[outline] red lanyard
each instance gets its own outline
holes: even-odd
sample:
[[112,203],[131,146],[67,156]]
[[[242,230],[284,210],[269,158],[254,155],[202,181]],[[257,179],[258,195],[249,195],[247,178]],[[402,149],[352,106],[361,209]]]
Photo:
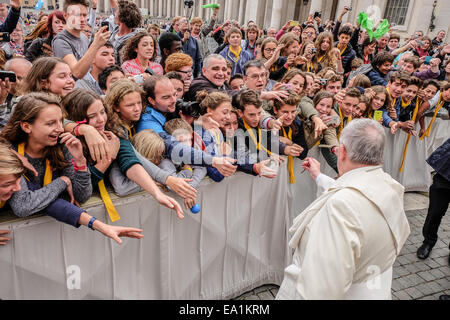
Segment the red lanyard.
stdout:
[[366,64],[370,63],[369,55],[367,55],[367,60],[366,58],[363,54],[363,63]]
[[140,69],[143,74],[145,71],[139,61],[137,57],[135,60]]

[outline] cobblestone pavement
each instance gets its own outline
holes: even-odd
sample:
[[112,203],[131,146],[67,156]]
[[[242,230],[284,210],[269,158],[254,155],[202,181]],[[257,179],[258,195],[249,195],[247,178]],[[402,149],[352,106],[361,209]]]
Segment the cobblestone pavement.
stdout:
[[[450,294],[450,269],[449,262],[450,222],[450,209],[444,216],[438,233],[439,239],[429,256],[426,260],[421,260],[417,258],[416,251],[423,241],[422,232],[422,227],[424,223],[427,212],[428,204],[428,200],[427,196],[417,193],[407,193],[405,196],[405,208],[408,220],[410,224],[411,233],[402,249],[400,254],[394,264],[392,288],[392,300],[437,300],[441,294]],[[237,300],[273,300],[277,293],[279,287],[273,284],[269,284],[254,289],[235,298]]]

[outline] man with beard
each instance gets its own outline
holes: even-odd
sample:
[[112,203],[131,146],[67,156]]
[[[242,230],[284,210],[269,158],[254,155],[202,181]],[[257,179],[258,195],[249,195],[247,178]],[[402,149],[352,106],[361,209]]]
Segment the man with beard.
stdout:
[[136,128],[137,132],[148,129],[151,129],[160,135],[164,140],[166,148],[166,155],[176,164],[182,163],[189,164],[211,166],[217,169],[223,176],[228,177],[235,173],[237,167],[233,165],[236,160],[225,157],[214,157],[202,151],[195,149],[177,141],[174,137],[168,134],[164,129],[167,114],[175,112],[177,97],[176,91],[171,81],[166,76],[154,75],[145,80],[144,84],[144,88],[147,106],[138,123]]

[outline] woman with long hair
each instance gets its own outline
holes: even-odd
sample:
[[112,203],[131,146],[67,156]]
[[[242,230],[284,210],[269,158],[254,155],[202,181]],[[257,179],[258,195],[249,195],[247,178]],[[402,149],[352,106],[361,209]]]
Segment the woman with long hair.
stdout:
[[[76,227],[83,225],[98,231],[120,243],[120,236],[143,238],[142,230],[108,225],[91,216],[84,210],[73,204],[78,202],[82,203],[88,200],[92,192],[92,187],[81,143],[78,139],[69,133],[63,133],[63,120],[64,112],[57,97],[43,93],[31,93],[22,97],[16,107],[12,116],[0,135],[10,142],[15,150],[21,155],[26,157],[39,174],[37,176],[27,175],[20,175],[20,188],[10,195],[9,204],[14,214],[20,217],[26,217],[42,211],[58,220]],[[69,201],[62,199],[61,194],[67,191]],[[59,144],[57,139],[61,139]]]
[[63,97],[73,90],[75,82],[74,82],[69,65],[62,59],[54,57],[42,57],[33,64],[24,82],[23,91],[22,93],[41,92],[45,92],[54,94]]
[[145,31],[143,31],[138,33],[127,41],[123,50],[123,63],[121,67],[125,74],[135,75],[146,74],[147,67],[154,74],[163,75],[163,69],[161,65],[155,62],[154,62],[157,56],[157,43],[154,37]]
[[[61,59],[56,57],[41,57],[35,61],[24,82],[22,93],[41,92],[52,93],[62,98],[73,90],[75,85],[69,65]],[[83,123],[77,124],[73,122],[65,120],[64,125],[65,131],[84,136],[89,147],[91,155],[94,160],[108,157],[108,150],[106,146],[106,140],[92,127]]]
[[301,70],[307,72],[315,72],[319,71],[319,66],[315,58],[317,50],[314,43],[310,41],[305,41],[300,52],[300,55],[306,58],[307,61],[301,66]]
[[[226,123],[230,121],[231,117],[232,104],[231,103],[232,99],[228,94],[221,92],[212,92],[208,94],[205,89],[202,91],[198,92],[196,96],[203,114],[208,114],[212,120],[219,124],[219,127],[224,127]],[[220,156],[230,154],[231,148],[227,153],[228,146],[225,142],[222,132],[219,128],[209,128],[204,125],[205,121],[199,121],[203,125],[200,127],[196,126],[195,131],[201,138],[205,144],[206,148],[206,152],[213,156]],[[224,177],[216,168],[208,167],[207,169],[207,173],[211,179],[217,182],[223,181]],[[203,119],[201,116],[199,120]]]
[[279,42],[279,46],[281,46],[280,56],[276,62],[272,67],[270,75],[270,79],[278,81],[280,79],[281,79],[288,70],[295,67],[300,68],[302,64],[306,62],[304,58],[298,55],[300,51],[300,43],[297,36],[292,33],[286,33],[280,38]]
[[[370,107],[367,113],[368,117],[374,119],[374,111],[381,110],[390,110],[391,106],[390,96],[388,92],[384,86],[373,86],[366,90],[364,95],[369,99],[369,105]],[[382,119],[378,122],[382,123]]]
[[41,20],[41,21],[37,23],[33,30],[27,35],[25,36],[24,41],[24,52],[26,53],[29,47],[33,41],[34,40],[38,38],[44,38],[48,36],[47,20]]
[[317,52],[314,58],[315,62],[319,65],[319,72],[323,67],[328,67],[332,68],[338,72],[343,72],[342,63],[341,65],[340,59],[336,56],[340,54],[339,49],[333,47],[333,35],[329,32],[321,32],[318,36],[315,42],[315,45]]
[[422,43],[419,47],[418,45],[414,51],[413,50],[414,55],[418,56],[420,58],[427,56],[432,56],[433,47],[432,46],[432,41],[429,37],[425,36],[423,36],[421,41]]
[[66,22],[63,11],[54,11],[49,15],[47,20],[42,20],[42,22],[45,22],[48,35],[47,37],[39,36],[38,38],[34,39],[25,52],[25,58],[31,62],[33,62],[38,58],[42,56],[53,56],[52,45],[52,41],[55,36],[64,29]]
[[[107,145],[112,154],[110,158],[93,161],[84,143],[83,154],[86,158],[88,167],[91,173],[91,178],[93,185],[98,186],[104,202],[108,203],[108,196],[106,191],[104,179],[109,171],[111,166],[114,162],[118,165],[122,174],[129,179],[133,181],[155,198],[161,204],[176,211],[179,218],[183,218],[183,211],[177,202],[172,198],[165,195],[157,186],[153,180],[141,164],[128,138],[128,133],[117,113],[114,113],[107,105],[105,106],[100,96],[86,89],[76,89],[65,97],[62,102],[63,105],[68,114],[68,118],[74,121],[86,121],[87,124],[95,128],[108,141]],[[110,208],[108,211],[111,216],[118,214]]]

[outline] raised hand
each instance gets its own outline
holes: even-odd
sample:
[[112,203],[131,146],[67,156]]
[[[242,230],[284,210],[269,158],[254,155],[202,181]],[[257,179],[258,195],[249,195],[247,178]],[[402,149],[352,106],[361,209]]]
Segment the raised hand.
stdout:
[[255,164],[255,169],[258,175],[263,176],[267,178],[273,178],[277,177],[277,171],[274,170],[268,167],[268,166],[270,163],[271,159],[267,159],[265,160]]
[[83,152],[83,147],[80,140],[73,135],[69,132],[65,132],[60,135],[61,140],[62,141],[60,142],[65,144],[69,152],[73,157],[77,163],[77,165],[82,166],[82,162],[86,162]]
[[[140,239],[144,237],[145,236],[141,234],[142,230],[142,229],[133,228],[129,227],[113,226],[106,224],[102,223],[102,224],[101,228],[96,229],[101,232],[101,233],[117,242],[119,244],[123,243],[120,237],[128,237],[133,238]],[[94,226],[98,223],[98,219],[94,221]]]
[[211,113],[206,113],[205,115],[201,116],[198,120],[203,128],[206,130],[215,129],[215,128],[219,129],[220,128],[220,124],[213,119]]
[[391,133],[394,134],[395,134],[399,127],[399,123],[398,122],[394,122],[390,128],[391,128]]
[[107,42],[111,35],[111,32],[106,29],[109,27],[105,26],[102,26],[97,32],[94,37],[93,43],[91,43],[97,47],[95,48],[100,48]]
[[184,204],[186,209],[190,209],[194,206],[196,202],[196,198],[185,198],[184,200]]
[[11,0],[10,3],[10,5],[16,9],[19,9],[21,6],[21,1],[19,0]]
[[303,171],[302,172],[306,171],[305,170],[309,172],[312,179],[315,181],[318,175],[319,176],[321,173],[320,168],[320,164],[317,160],[312,157],[307,157],[302,164]]
[[173,198],[166,195],[160,191],[155,197],[156,200],[162,205],[167,207],[167,208],[175,210],[179,219],[183,219],[184,218],[184,214],[182,209],[178,202],[174,199]]
[[188,198],[196,198],[197,192],[195,188],[188,184],[188,182],[194,181],[192,179],[188,179],[170,176],[166,179],[166,184],[171,190],[175,192],[180,196],[185,199]]
[[9,78],[4,79],[6,80],[0,80],[0,103],[5,103],[6,100],[11,90],[11,83],[9,80]]
[[120,139],[113,133],[109,131],[105,131],[101,134],[106,141],[107,143],[108,152],[109,156],[112,160],[116,159],[118,152],[120,148]]
[[313,120],[314,124],[314,138],[317,139],[322,133],[322,132],[328,128],[327,124],[324,123],[320,117],[314,116],[312,120]]
[[288,97],[288,93],[285,91],[265,91],[261,92],[260,98],[266,100],[273,100],[278,99],[281,103],[283,100],[284,99]]
[[296,144],[292,144],[294,145],[288,146],[286,147],[284,151],[285,155],[296,157],[297,157],[303,152],[304,148]]
[[99,162],[104,159],[108,159],[109,156],[108,152],[109,152],[106,139],[99,133],[97,129],[89,125],[82,125],[79,129],[80,134],[84,136],[86,143],[88,146],[91,157],[95,162]]
[[308,59],[302,56],[296,56],[295,59],[295,65],[302,65],[308,62]]
[[213,159],[212,166],[218,170],[223,176],[228,177],[234,174],[238,166],[232,165],[237,162],[237,160],[232,158],[226,157],[214,157]]

